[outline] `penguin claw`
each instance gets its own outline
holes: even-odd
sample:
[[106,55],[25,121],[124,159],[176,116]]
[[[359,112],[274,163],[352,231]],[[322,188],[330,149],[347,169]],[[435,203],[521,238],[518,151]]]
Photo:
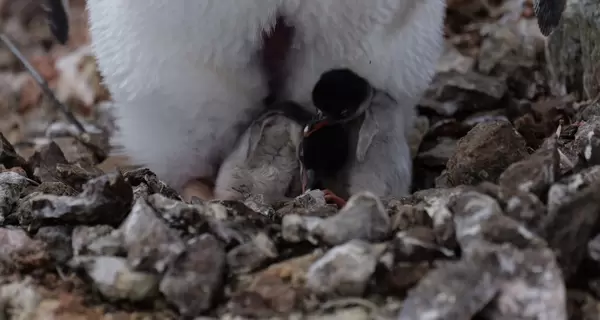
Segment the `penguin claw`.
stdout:
[[346,203],[346,200],[345,200],[340,197],[336,195],[331,191],[327,189],[323,190],[323,191],[325,195],[325,199],[327,203],[332,203],[334,204],[340,209],[344,207]]

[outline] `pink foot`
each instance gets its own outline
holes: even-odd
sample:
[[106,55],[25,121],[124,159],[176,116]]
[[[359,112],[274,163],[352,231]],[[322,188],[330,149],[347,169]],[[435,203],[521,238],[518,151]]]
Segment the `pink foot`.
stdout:
[[340,209],[345,206],[346,202],[346,200],[345,200],[340,197],[336,195],[331,191],[327,189],[323,190],[323,191],[325,195],[325,199],[327,203],[332,203],[336,205]]

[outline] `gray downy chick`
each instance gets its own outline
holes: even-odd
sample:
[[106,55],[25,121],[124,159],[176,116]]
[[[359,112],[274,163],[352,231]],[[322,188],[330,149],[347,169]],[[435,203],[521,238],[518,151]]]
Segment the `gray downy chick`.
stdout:
[[299,106],[290,102],[283,102],[271,107],[271,109],[256,119],[241,137],[234,150],[225,160],[219,171],[215,185],[215,198],[223,200],[241,200],[250,195],[262,195],[266,204],[272,204],[300,194],[300,166],[296,152],[302,136],[303,123],[311,116]]

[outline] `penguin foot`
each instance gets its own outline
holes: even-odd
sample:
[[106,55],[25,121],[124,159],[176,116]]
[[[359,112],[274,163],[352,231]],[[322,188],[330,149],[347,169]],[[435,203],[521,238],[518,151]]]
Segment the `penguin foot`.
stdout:
[[334,194],[331,190],[325,189],[323,191],[325,195],[325,199],[327,203],[332,203],[336,205],[340,209],[344,207],[347,201],[338,196]]

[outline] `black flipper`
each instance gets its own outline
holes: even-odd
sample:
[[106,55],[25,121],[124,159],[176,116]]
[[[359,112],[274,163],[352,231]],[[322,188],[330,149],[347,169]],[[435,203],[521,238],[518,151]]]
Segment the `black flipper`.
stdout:
[[67,6],[68,1],[64,0],[46,0],[48,7],[48,20],[51,31],[55,38],[62,44],[66,44],[69,38],[69,21],[68,14],[66,4]]
[[538,23],[541,33],[545,36],[549,36],[554,29],[558,26],[562,16],[564,10],[566,5],[566,0],[534,0],[534,11],[537,18]]

